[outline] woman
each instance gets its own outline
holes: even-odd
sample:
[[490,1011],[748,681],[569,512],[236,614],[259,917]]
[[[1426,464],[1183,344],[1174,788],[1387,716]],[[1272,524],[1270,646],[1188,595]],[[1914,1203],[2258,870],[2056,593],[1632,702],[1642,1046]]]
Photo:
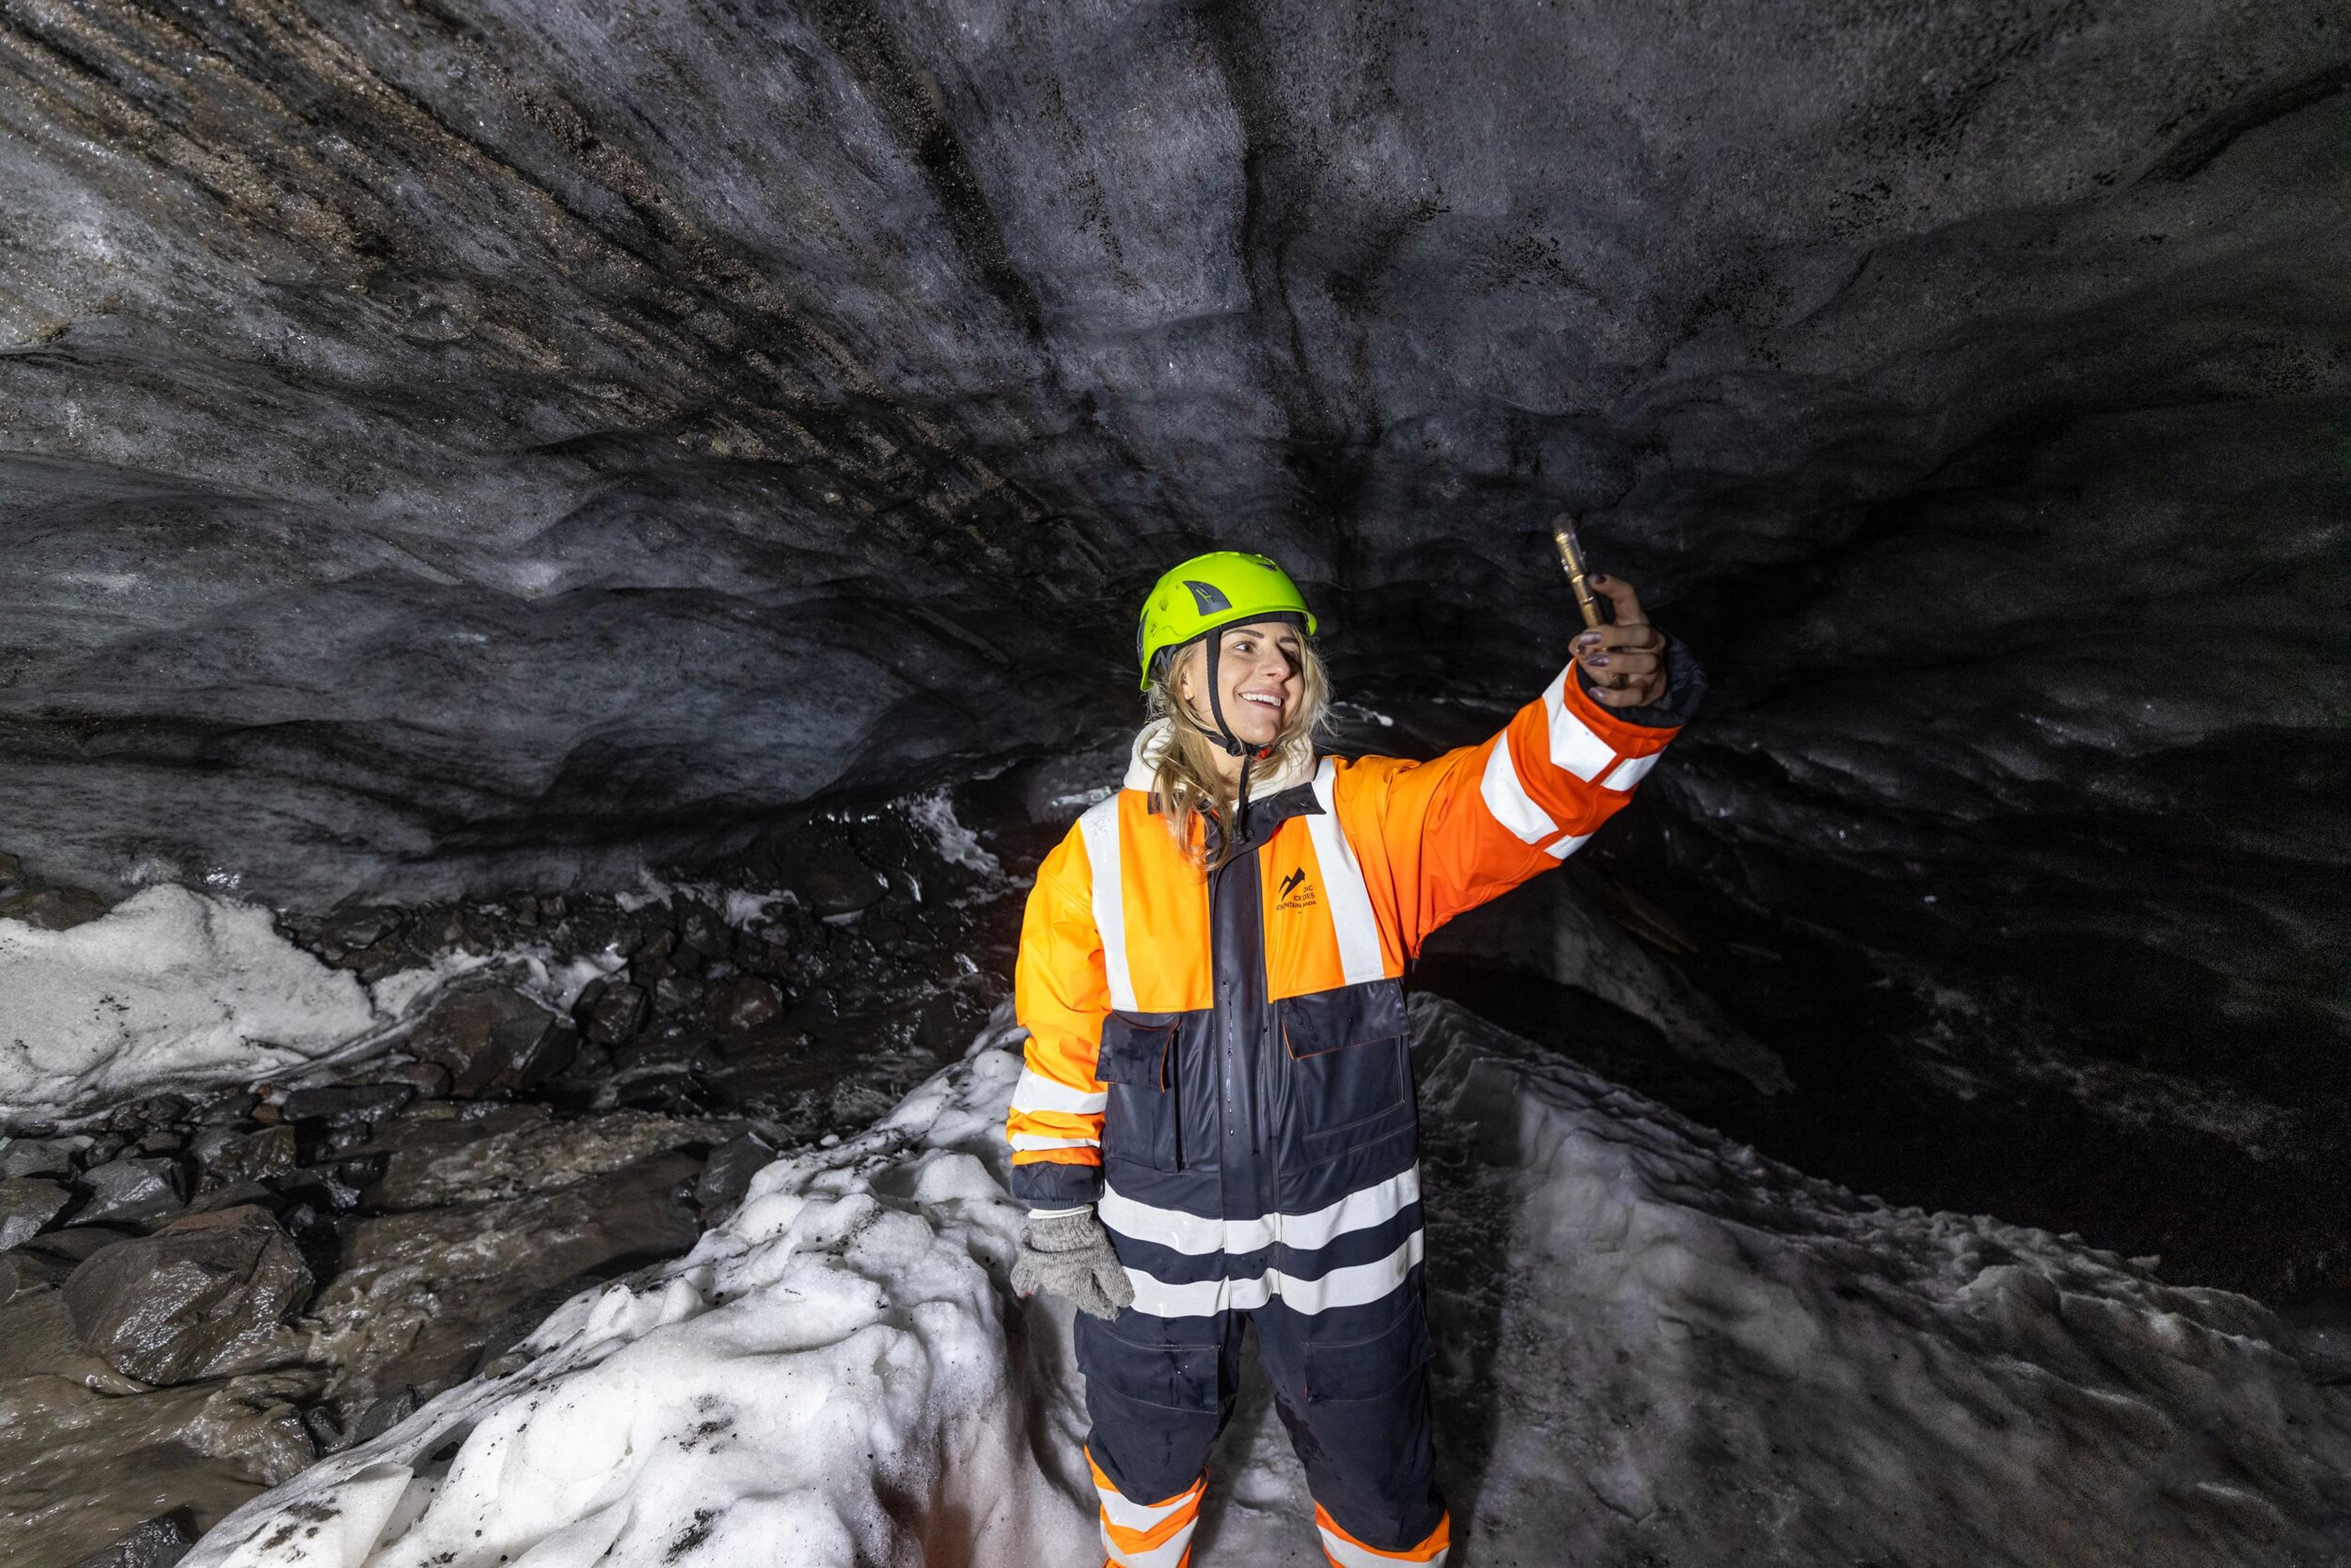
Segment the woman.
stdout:
[[1088,1445],[1110,1560],[1124,1568],[1177,1568],[1187,1560],[1210,1448],[1232,1412],[1241,1325],[1253,1321],[1281,1416],[1307,1472],[1325,1552],[1341,1566],[1445,1561],[1449,1523],[1432,1476],[1416,1119],[1400,977],[1428,935],[1446,920],[1558,863],[1623,805],[1702,693],[1695,663],[1647,624],[1631,585],[1593,577],[1615,607],[1614,624],[1575,637],[1574,662],[1496,737],[1429,761],[1319,758],[1312,745],[1329,692],[1311,640],[1317,623],[1290,579],[1265,557],[1221,551],[1187,560],[1161,578],[1144,608],[1137,643],[1152,716],[1136,739],[1123,789],[1086,813],[1041,867],[1025,916],[1015,1005],[1031,1037],[1008,1120],[1015,1195],[1031,1209],[1012,1275],[1016,1290],[1057,1291],[1081,1307],[1076,1342],[1092,1425]]

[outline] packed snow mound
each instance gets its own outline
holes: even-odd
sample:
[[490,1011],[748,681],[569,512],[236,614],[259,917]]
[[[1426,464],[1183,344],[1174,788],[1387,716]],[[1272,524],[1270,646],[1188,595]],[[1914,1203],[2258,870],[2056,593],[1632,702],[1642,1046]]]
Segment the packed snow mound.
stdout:
[[257,1077],[312,1063],[363,1040],[385,1020],[375,1001],[354,976],[329,968],[278,935],[266,909],[225,901],[174,885],[146,888],[97,920],[56,932],[0,918],[0,1113],[54,1109],[160,1089]]
[[[2320,1385],[2293,1358],[2283,1325],[2250,1299],[2168,1285],[2105,1253],[1987,1219],[1893,1208],[1780,1166],[1443,1003],[1419,998],[1413,1013],[1425,1116],[1440,1443],[1464,1564],[2110,1563],[2335,1563],[2351,1547],[2351,1391]],[[1083,1420],[1060,1303],[1010,1303],[1001,1282],[1020,1216],[1006,1196],[1000,1119],[1019,1069],[1017,1032],[999,1023],[971,1052],[856,1140],[791,1155],[764,1170],[740,1209],[683,1259],[573,1298],[528,1341],[527,1364],[451,1390],[393,1431],[254,1501],[201,1542],[187,1568],[586,1568],[586,1564],[1098,1564],[1080,1451]],[[1245,1391],[1195,1542],[1199,1567],[1318,1563],[1302,1482],[1262,1389]]]
[[2150,1563],[2335,1563],[2351,1561],[2351,1389],[2325,1385],[2293,1357],[2293,1333],[2258,1301],[2223,1291],[2171,1286],[2109,1253],[1984,1218],[1894,1207],[1793,1171],[1432,998],[1416,998],[1413,1018],[1435,1204],[1429,1271],[1440,1349],[1437,1407],[1456,1416],[1439,1440],[1477,1563],[1726,1564],[1984,1563],[2136,1568]]
[[[1023,1216],[1003,1183],[1001,1121],[1020,1066],[1017,1033],[999,1022],[971,1051],[858,1138],[781,1158],[760,1172],[741,1206],[677,1262],[573,1298],[528,1342],[528,1366],[452,1389],[381,1440],[328,1461],[230,1517],[198,1547],[190,1567],[481,1568],[720,1564],[810,1565],[1100,1562],[1068,1377],[1036,1369],[999,1289]],[[1048,1312],[1025,1314],[1048,1327],[1045,1360],[1067,1366],[1067,1330]]]

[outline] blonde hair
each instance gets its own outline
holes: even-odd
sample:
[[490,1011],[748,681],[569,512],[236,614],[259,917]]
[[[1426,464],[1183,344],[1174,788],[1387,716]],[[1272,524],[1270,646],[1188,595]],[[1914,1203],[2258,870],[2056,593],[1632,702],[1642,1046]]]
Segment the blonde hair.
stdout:
[[[1196,670],[1201,684],[1206,680],[1206,639],[1183,647],[1158,663],[1146,699],[1150,716],[1166,721],[1166,734],[1155,760],[1153,804],[1189,854],[1209,870],[1231,857],[1229,836],[1211,851],[1201,818],[1212,811],[1222,823],[1233,822],[1238,798],[1238,780],[1228,781],[1217,768],[1222,748],[1182,699],[1181,682],[1186,670]],[[1327,725],[1330,696],[1327,671],[1310,640],[1301,633],[1299,646],[1300,698],[1295,710],[1272,744],[1273,756],[1251,766],[1252,775],[1260,779],[1277,771],[1302,772],[1312,764],[1316,739]]]

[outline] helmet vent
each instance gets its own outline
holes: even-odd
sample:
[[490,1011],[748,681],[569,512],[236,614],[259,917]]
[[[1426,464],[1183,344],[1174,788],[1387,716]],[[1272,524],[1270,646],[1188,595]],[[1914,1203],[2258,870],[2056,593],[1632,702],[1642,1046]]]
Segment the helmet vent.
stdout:
[[1199,613],[1206,615],[1230,610],[1231,602],[1224,591],[1213,584],[1186,579],[1183,584],[1193,595]]

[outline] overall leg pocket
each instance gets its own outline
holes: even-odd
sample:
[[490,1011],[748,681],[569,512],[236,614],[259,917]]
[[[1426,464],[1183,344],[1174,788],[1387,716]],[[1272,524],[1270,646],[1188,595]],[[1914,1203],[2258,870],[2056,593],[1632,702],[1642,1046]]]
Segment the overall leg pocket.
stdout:
[[1134,1014],[1113,1012],[1104,1018],[1095,1074],[1107,1092],[1102,1143],[1104,1161],[1118,1160],[1163,1172],[1182,1169],[1176,1014]]

